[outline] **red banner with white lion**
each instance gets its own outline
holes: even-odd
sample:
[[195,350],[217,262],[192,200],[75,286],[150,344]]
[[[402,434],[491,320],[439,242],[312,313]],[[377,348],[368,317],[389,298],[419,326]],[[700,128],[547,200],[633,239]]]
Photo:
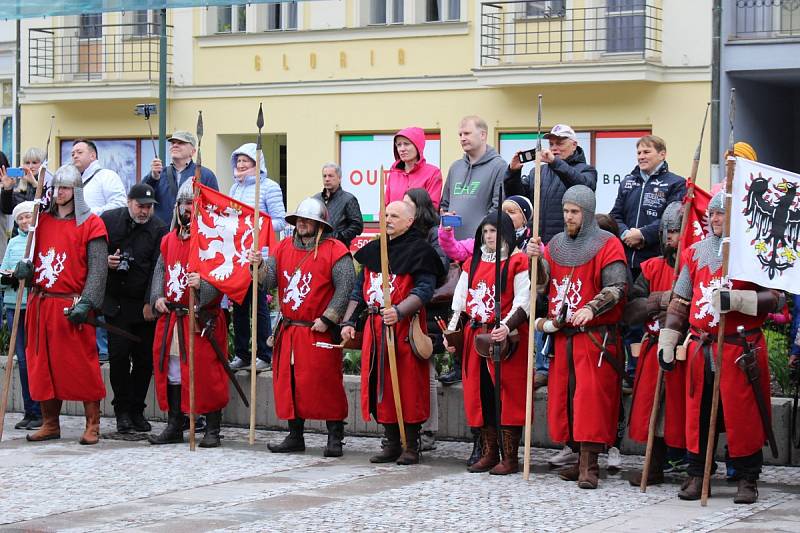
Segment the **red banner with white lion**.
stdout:
[[[196,197],[191,225],[190,250],[190,269],[200,274],[201,278],[211,284],[234,301],[241,304],[252,284],[252,276],[247,259],[247,250],[252,249],[254,228],[253,219],[254,208],[199,183],[199,193]],[[274,238],[270,217],[261,211],[259,218],[259,250],[267,245],[271,250]]]

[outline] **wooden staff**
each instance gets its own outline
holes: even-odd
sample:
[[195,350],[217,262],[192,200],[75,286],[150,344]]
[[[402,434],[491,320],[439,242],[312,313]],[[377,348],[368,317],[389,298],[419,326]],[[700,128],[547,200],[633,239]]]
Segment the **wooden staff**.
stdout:
[[[14,314],[8,348],[3,384],[3,392],[0,401],[0,442],[3,434],[4,423],[13,373],[15,348],[18,331],[21,304],[25,291],[25,280],[19,280],[17,291]],[[44,181],[46,175],[47,161],[55,116],[51,115],[51,123],[46,146],[45,159],[40,166],[34,200],[33,217],[33,223],[29,228],[26,239],[25,255],[22,260],[29,260],[32,252],[36,228],[39,213]]]
[[[697,176],[704,132],[710,106],[710,101],[706,109],[699,140],[692,163],[687,189],[686,200],[680,227],[680,237],[675,258],[673,277],[670,300],[680,271],[680,258],[682,254],[684,241],[683,236],[688,223],[689,213],[693,207],[694,191],[694,184]],[[653,404],[649,420],[648,437],[640,487],[641,492],[646,492],[648,474],[652,457],[652,450],[654,443],[656,426],[659,414],[660,400],[662,392],[664,371],[659,363]]]
[[[258,270],[253,267],[252,272],[251,321],[251,372],[250,395],[249,444],[253,445],[255,441],[256,409],[257,377],[257,329],[258,315],[257,311],[258,305]],[[264,122],[262,105],[260,103],[256,125],[258,129],[255,166],[256,171],[254,205],[254,220],[252,249],[254,253],[259,253],[260,207],[260,164],[262,153],[262,139],[261,132]]]
[[[536,349],[535,342],[535,322],[537,295],[538,275],[537,261],[533,261],[531,269],[531,277],[530,300],[527,363],[524,449],[523,466],[523,479],[527,481],[530,475],[533,393],[533,381],[535,370]],[[542,95],[538,94],[537,129],[538,133],[535,160],[532,225],[531,240],[539,236],[540,199],[541,179],[541,129],[542,107]]]
[[[383,165],[381,165],[379,182],[380,196],[380,246],[382,285],[384,308],[392,308],[391,297],[391,290],[389,274],[388,247],[388,239],[386,223],[385,188],[385,174]],[[395,348],[395,333],[394,326],[384,325],[383,331],[385,336],[382,340],[386,343],[390,369],[393,397],[400,435],[403,448],[407,448],[407,442],[403,417]]]
[[[189,445],[190,451],[195,451],[195,427],[196,423],[195,418],[195,380],[194,357],[196,322],[196,315],[195,311],[196,299],[196,289],[189,288],[189,338],[188,355],[189,377]],[[195,225],[195,219],[198,207],[197,204],[201,174],[201,144],[203,133],[202,111],[199,111],[196,129],[196,134],[198,139],[197,154],[197,160],[193,182],[193,205],[190,228]]]
[[[703,479],[701,495],[701,505],[706,507],[709,493],[710,485],[711,464],[714,460],[716,437],[716,428],[718,415],[722,361],[724,346],[726,319],[726,314],[720,312],[720,317],[718,325],[717,347],[715,359],[716,369],[714,376],[713,391]],[[725,215],[723,229],[721,246],[722,258],[722,280],[727,279],[729,264],[729,242],[732,202],[732,188],[735,168],[734,143],[735,89],[731,88],[730,93],[729,116],[729,149],[726,158],[726,178],[724,192]]]

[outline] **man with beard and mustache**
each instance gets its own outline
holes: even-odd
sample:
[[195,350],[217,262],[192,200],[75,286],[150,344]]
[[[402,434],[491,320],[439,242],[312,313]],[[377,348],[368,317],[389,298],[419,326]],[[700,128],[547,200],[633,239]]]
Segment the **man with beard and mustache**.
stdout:
[[151,431],[151,427],[144,416],[145,401],[152,374],[152,348],[156,317],[150,304],[150,283],[159,254],[159,245],[167,230],[164,222],[153,214],[156,202],[154,189],[145,183],[132,186],[128,194],[127,206],[104,212],[101,216],[109,236],[107,261],[109,270],[103,312],[108,323],[139,337],[140,341],[136,342],[110,332],[108,333],[110,380],[114,395],[113,404],[116,417],[117,431],[122,434]]
[[540,238],[531,239],[527,249],[529,257],[538,258],[542,284],[549,287],[548,296],[549,304],[547,318],[537,319],[536,329],[553,334],[555,354],[550,371],[548,390],[548,427],[552,440],[566,444],[579,455],[579,463],[559,469],[559,476],[566,481],[577,481],[581,489],[596,489],[599,481],[598,455],[615,442],[624,365],[618,324],[621,319],[628,277],[623,247],[618,239],[598,227],[595,217],[595,194],[588,186],[578,185],[567,190],[562,199],[565,231],[554,236],[543,250]]
[[305,451],[304,424],[306,419],[326,420],[328,439],[324,452],[325,457],[338,457],[342,455],[342,442],[348,406],[343,384],[342,350],[339,346],[339,322],[345,310],[354,283],[355,271],[349,251],[339,240],[333,238],[327,210],[323,202],[315,198],[306,198],[286,220],[295,227],[293,238],[282,240],[274,254],[262,263],[260,253],[248,252],[252,263],[259,264],[259,284],[269,289],[277,287],[282,317],[276,329],[273,357],[274,398],[277,416],[288,421],[290,432],[279,444],[268,443],[268,449],[274,453]]

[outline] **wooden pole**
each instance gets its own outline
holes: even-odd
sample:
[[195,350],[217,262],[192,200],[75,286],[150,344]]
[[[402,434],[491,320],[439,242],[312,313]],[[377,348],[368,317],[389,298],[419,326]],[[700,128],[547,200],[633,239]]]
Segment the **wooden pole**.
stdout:
[[[0,442],[3,435],[5,417],[7,410],[9,395],[13,374],[16,339],[18,332],[21,303],[25,290],[25,280],[19,280],[15,304],[15,309],[9,341],[3,384],[2,398],[0,400]],[[46,174],[47,162],[54,120],[55,116],[51,116],[50,132],[48,136],[45,155],[45,159],[40,166],[34,200],[33,217],[33,222],[27,234],[24,260],[28,260],[31,255],[34,241],[34,237],[40,209],[40,201],[42,196],[43,186]]]
[[[693,207],[694,191],[694,185],[697,176],[704,132],[710,104],[708,102],[699,140],[692,163],[688,183],[685,206],[682,216],[679,241],[676,253],[671,292],[674,291],[674,287],[680,272],[680,259],[682,254],[684,241],[683,236],[688,223],[689,213]],[[664,372],[659,364],[656,386],[654,393],[654,400],[649,420],[648,437],[640,487],[641,492],[646,492],[647,478],[652,458],[652,449],[654,444],[656,423],[658,419],[663,383]]]
[[[257,312],[258,306],[258,276],[257,269],[253,268],[252,272],[251,321],[251,367],[249,429],[249,445],[253,445],[255,441],[256,409],[257,377],[257,326],[258,316]],[[260,214],[260,168],[262,152],[261,137],[261,130],[264,123],[262,107],[260,103],[257,121],[258,134],[256,146],[256,154],[255,167],[256,173],[254,203],[254,221],[252,249],[256,254],[259,250]]]
[[[530,301],[527,362],[524,449],[523,468],[523,479],[527,481],[530,475],[533,404],[533,381],[535,370],[536,349],[535,340],[535,322],[537,295],[538,275],[537,262],[533,261],[531,269]],[[540,197],[541,183],[541,131],[542,95],[538,94],[538,128],[537,147],[535,157],[532,226],[531,240],[539,236]]]
[[[380,193],[380,245],[382,285],[384,308],[392,307],[388,255],[388,238],[386,224],[385,185],[385,173],[383,165],[381,165],[379,183]],[[398,374],[397,369],[394,326],[384,326],[385,337],[384,342],[386,343],[390,369],[393,397],[400,435],[403,448],[407,448],[407,443],[402,408]]]
[[[195,309],[196,303],[196,289],[189,288],[189,329],[188,363],[189,369],[189,445],[190,451],[195,451],[196,447],[195,428],[196,430],[195,409],[195,373],[194,356],[196,321]],[[193,182],[193,199],[191,221],[190,227],[194,226],[197,209],[197,203],[202,164],[201,153],[201,144],[203,133],[203,128],[202,111],[199,111],[196,130],[198,140],[197,155],[197,160]]]

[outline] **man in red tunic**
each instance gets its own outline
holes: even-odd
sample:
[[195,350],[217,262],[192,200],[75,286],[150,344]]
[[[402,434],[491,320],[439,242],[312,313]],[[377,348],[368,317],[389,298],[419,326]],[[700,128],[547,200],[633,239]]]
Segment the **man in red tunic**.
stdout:
[[[385,428],[385,442],[380,453],[370,458],[373,463],[397,462],[402,465],[419,463],[419,434],[421,425],[430,415],[429,362],[414,355],[409,339],[411,321],[417,313],[422,331],[426,332],[425,304],[431,299],[438,280],[444,276],[444,267],[435,250],[419,232],[412,228],[415,214],[413,206],[400,201],[390,203],[386,208],[386,221],[388,240],[388,258],[392,307],[384,307],[382,284],[380,244],[377,239],[369,243],[355,254],[355,259],[363,265],[350,299],[342,331],[343,340],[349,340],[355,337],[355,322],[362,309],[366,307],[368,314],[364,328],[361,368],[361,405],[363,419],[367,421],[372,417]],[[407,443],[406,450],[402,448],[393,394],[387,350],[384,340],[384,329],[390,326],[394,327],[395,349],[401,403]]]
[[99,439],[100,402],[106,395],[99,365],[94,327],[86,323],[93,310],[101,306],[107,277],[106,254],[106,231],[102,220],[91,212],[83,197],[83,185],[80,173],[71,163],[58,169],[53,179],[53,199],[47,212],[40,213],[36,227],[36,240],[32,255],[33,262],[25,259],[18,264],[15,274],[19,279],[32,280],[33,288],[29,296],[25,327],[27,334],[26,352],[31,398],[41,402],[43,424],[37,432],[26,437],[30,442],[60,438],[59,417],[63,400],[83,401],[86,425],[80,444],[96,444]]
[[[525,416],[528,322],[530,295],[530,282],[527,256],[515,246],[516,237],[513,223],[508,215],[502,214],[500,232],[496,227],[496,214],[489,213],[477,230],[471,263],[465,265],[455,290],[452,305],[453,314],[448,329],[456,331],[462,313],[469,315],[469,321],[464,325],[463,358],[462,366],[464,402],[468,426],[481,430],[481,458],[467,469],[472,473],[487,472],[496,475],[505,475],[518,472],[518,450]],[[477,335],[490,333],[492,341],[504,342],[512,331],[518,334],[512,352],[500,361],[500,421],[496,421],[495,389],[498,385],[492,360],[479,352]],[[495,329],[496,251],[498,239],[501,243],[500,326]],[[502,463],[497,443],[502,442]],[[498,441],[498,427],[501,427],[502,438]]]
[[579,488],[596,489],[599,478],[598,455],[615,442],[624,363],[618,324],[622,315],[628,275],[623,247],[617,238],[598,227],[595,217],[595,195],[590,188],[579,184],[567,190],[562,199],[565,231],[552,238],[541,256],[539,239],[533,239],[528,248],[529,256],[543,258],[539,266],[544,281],[549,287],[548,318],[537,321],[537,328],[554,335],[555,357],[550,368],[548,388],[548,427],[551,438],[557,442],[564,442],[580,455],[578,464],[562,468],[558,473],[563,480],[578,481]]
[[190,226],[192,211],[192,181],[188,180],[178,192],[171,231],[161,241],[160,256],[156,264],[151,285],[151,303],[160,316],[157,323],[153,347],[154,369],[157,397],[161,410],[168,410],[168,424],[159,435],[150,435],[149,442],[155,445],[183,442],[183,413],[189,411],[189,387],[181,385],[189,382],[188,351],[189,341],[188,312],[189,290],[198,290],[194,347],[195,413],[206,413],[206,429],[199,447],[218,447],[220,443],[220,426],[223,408],[228,402],[228,379],[224,368],[218,357],[217,351],[227,360],[227,325],[220,306],[221,294],[210,284],[200,278],[199,274],[187,271],[190,254]]
[[[782,292],[766,289],[753,283],[727,279],[722,273],[721,238],[725,216],[724,193],[720,192],[708,203],[712,234],[683,252],[681,259],[682,268],[668,308],[665,325],[659,333],[659,362],[665,370],[673,372],[675,351],[687,330],[691,341],[687,347],[686,410],[685,433],[689,476],[682,486],[678,496],[683,500],[700,499],[707,443],[716,359],[717,341],[720,313],[726,313],[718,423],[717,432],[726,431],[730,461],[740,477],[734,503],[753,503],[758,499],[757,482],[763,462],[762,448],[767,440],[766,428],[770,423],[770,377],[766,344],[761,329],[768,313],[782,309],[785,299]],[[748,375],[740,365],[760,373],[760,387],[754,387],[748,379]],[[760,415],[757,394],[765,401],[766,421]],[[742,335],[737,331],[742,326]]]
[[[658,333],[664,322],[674,279],[675,265],[682,215],[681,202],[673,202],[666,207],[661,219],[660,232],[662,255],[641,262],[641,273],[632,286],[625,310],[625,322],[631,325],[645,324],[645,334],[639,351],[629,425],[629,436],[635,441],[647,443],[650,419],[659,367],[657,356]],[[684,395],[685,385],[685,365],[680,361],[673,370],[664,376],[663,396],[659,400],[659,416],[647,479],[647,485],[664,483],[663,470],[668,446],[683,451],[685,447],[684,427],[685,417]],[[638,473],[629,482],[634,486],[640,486],[642,473]]]
[[281,443],[268,443],[269,450],[276,453],[305,451],[304,422],[308,418],[326,420],[328,439],[324,452],[325,457],[342,457],[342,442],[348,406],[343,384],[342,353],[338,326],[353,288],[355,272],[349,250],[338,240],[333,238],[326,206],[317,198],[307,198],[301,202],[294,213],[287,216],[286,221],[295,226],[294,238],[282,240],[275,253],[262,262],[260,253],[249,255],[259,267],[259,283],[271,289],[277,286],[282,318],[276,328],[273,356],[273,389],[277,416],[288,421],[290,432]]

